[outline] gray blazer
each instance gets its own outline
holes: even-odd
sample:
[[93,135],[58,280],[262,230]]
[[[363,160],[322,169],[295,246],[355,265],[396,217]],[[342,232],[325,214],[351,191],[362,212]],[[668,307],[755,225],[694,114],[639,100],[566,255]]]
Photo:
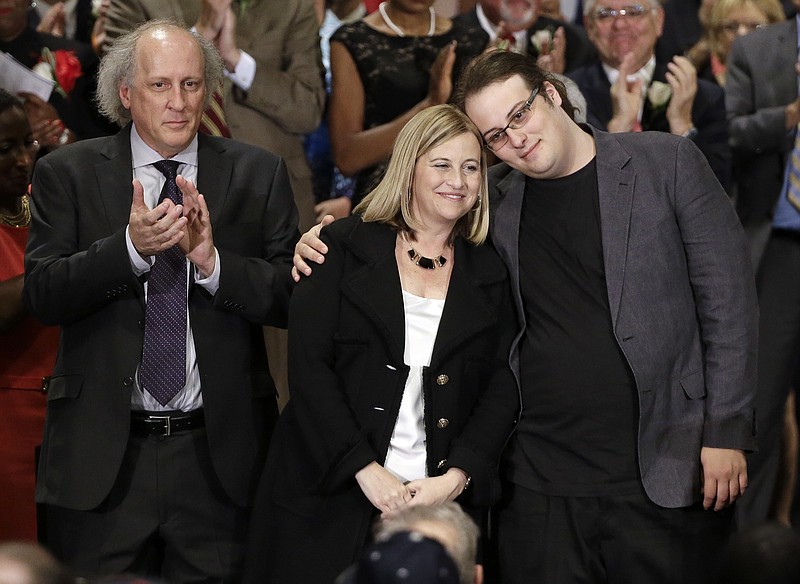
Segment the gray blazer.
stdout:
[[797,58],[797,21],[793,18],[735,39],[729,60],[726,84],[726,107],[729,123],[729,135],[734,158],[734,178],[738,185],[737,211],[750,241],[756,266],[763,252],[771,229],[774,208],[782,187],[786,160],[793,147],[795,132],[785,128],[785,109],[798,95],[797,74],[794,69]]
[[[591,129],[596,141],[602,241],[608,296],[614,335],[634,374],[639,398],[638,458],[643,485],[651,500],[662,507],[685,507],[700,499],[700,451],[703,446],[750,450],[755,448],[755,431],[752,401],[756,382],[757,308],[756,293],[744,235],[731,203],[698,148],[691,141],[661,132],[613,134]],[[521,326],[525,327],[521,291],[518,241],[525,176],[502,163],[489,171],[493,213],[491,233],[495,246],[508,265]],[[512,348],[510,363],[519,380],[519,335]]]

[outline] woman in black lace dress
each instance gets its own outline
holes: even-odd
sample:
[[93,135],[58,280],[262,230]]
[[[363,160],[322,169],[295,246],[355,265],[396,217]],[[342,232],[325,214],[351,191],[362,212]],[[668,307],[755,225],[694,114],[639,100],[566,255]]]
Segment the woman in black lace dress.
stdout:
[[436,14],[432,7],[434,0],[389,0],[382,3],[380,9],[357,22],[340,27],[331,38],[332,91],[330,105],[330,135],[336,164],[344,174],[356,176],[357,182],[352,202],[344,198],[332,200],[320,215],[330,212],[338,218],[346,215],[378,181],[384,170],[393,142],[400,130],[413,115],[430,106],[447,102],[458,72],[484,48],[484,37],[473,29]]

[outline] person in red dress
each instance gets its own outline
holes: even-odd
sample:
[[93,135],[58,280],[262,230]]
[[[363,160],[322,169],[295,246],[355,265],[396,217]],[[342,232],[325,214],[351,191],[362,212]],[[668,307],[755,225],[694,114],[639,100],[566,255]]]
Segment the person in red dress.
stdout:
[[34,500],[35,466],[35,448],[41,441],[45,411],[47,378],[52,370],[58,343],[58,329],[42,325],[29,316],[22,302],[23,259],[30,221],[27,191],[38,146],[34,139],[22,101],[0,89],[0,412],[0,494],[0,541],[9,539],[36,540],[36,517]]

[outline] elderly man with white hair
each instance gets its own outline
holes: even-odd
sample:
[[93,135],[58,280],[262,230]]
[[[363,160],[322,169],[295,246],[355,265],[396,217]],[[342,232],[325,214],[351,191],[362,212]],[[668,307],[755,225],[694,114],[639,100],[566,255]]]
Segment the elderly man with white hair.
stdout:
[[586,0],[584,4],[584,24],[589,38],[594,44],[600,58],[599,62],[583,66],[568,73],[577,84],[588,103],[587,121],[596,128],[613,132],[664,131],[693,140],[705,156],[721,184],[728,188],[730,181],[731,157],[728,141],[723,90],[706,80],[698,80],[696,70],[687,58],[675,55],[670,62],[659,62],[656,57],[656,44],[664,29],[664,11],[659,0]]

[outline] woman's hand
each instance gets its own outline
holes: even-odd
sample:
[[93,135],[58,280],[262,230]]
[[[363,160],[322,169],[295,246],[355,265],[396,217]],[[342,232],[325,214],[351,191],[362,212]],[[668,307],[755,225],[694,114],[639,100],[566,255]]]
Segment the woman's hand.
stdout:
[[374,461],[356,473],[355,477],[363,493],[375,508],[384,513],[388,513],[406,505],[413,498],[410,490],[391,473],[378,463]]
[[430,71],[429,89],[428,94],[429,105],[437,105],[447,103],[451,95],[453,86],[452,75],[456,57],[456,41],[452,41],[441,50],[433,64]]
[[59,37],[65,37],[66,17],[63,2],[58,2],[50,7],[42,18],[36,30],[40,33],[48,34]]
[[411,481],[406,485],[414,497],[409,504],[410,506],[425,505],[436,505],[455,500],[465,490],[467,482],[467,475],[461,469],[451,468],[444,475]]
[[53,149],[65,144],[75,142],[74,133],[70,132],[60,119],[58,113],[52,105],[33,94],[25,93],[19,93],[20,97],[24,100],[24,104],[34,137],[44,148]]

